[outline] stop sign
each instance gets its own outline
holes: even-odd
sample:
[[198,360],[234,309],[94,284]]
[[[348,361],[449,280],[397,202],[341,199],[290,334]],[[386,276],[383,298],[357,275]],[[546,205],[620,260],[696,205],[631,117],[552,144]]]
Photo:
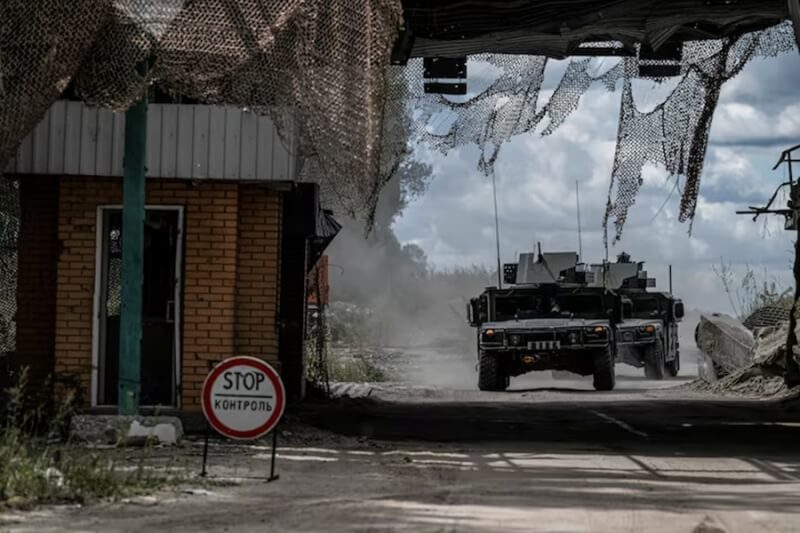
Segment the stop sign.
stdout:
[[225,360],[211,371],[204,382],[202,394],[202,406],[203,412],[211,427],[224,436],[236,439],[255,439],[271,431],[277,424],[283,414],[285,406],[285,391],[279,375],[269,364],[257,358],[245,356],[238,356]]

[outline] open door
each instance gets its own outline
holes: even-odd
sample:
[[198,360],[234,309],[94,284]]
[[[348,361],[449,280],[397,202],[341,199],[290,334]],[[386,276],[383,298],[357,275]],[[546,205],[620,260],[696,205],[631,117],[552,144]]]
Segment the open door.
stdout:
[[[148,208],[146,212],[144,242],[141,360],[141,406],[178,406],[178,392],[180,380],[180,304],[182,300],[180,278],[181,250],[181,208]],[[124,234],[122,226],[122,211],[118,208],[102,208],[99,216],[101,227],[99,234],[98,261],[99,272],[96,303],[98,310],[95,323],[98,359],[96,381],[96,405],[116,405],[118,396],[118,367],[121,299],[122,241]]]

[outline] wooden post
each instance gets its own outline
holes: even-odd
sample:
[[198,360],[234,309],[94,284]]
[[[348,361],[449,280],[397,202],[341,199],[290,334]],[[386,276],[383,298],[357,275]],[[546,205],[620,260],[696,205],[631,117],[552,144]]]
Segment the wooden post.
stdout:
[[786,367],[785,381],[788,386],[792,387],[800,384],[800,368],[793,355],[794,348],[799,343],[796,335],[797,317],[797,307],[800,300],[800,224],[798,227],[798,237],[795,244],[795,253],[793,273],[794,274],[795,290],[793,304],[790,313],[789,329],[786,347],[786,357],[785,361]]
[[785,153],[789,177],[791,203],[793,211],[792,215],[796,228],[795,256],[793,270],[795,289],[792,306],[790,313],[789,329],[786,347],[785,361],[786,369],[784,379],[787,386],[792,387],[800,384],[800,367],[794,357],[794,349],[798,342],[796,333],[797,321],[797,307],[800,300],[800,223],[798,223],[798,190],[800,190],[800,183],[795,184],[793,173],[793,167],[792,148]]
[[142,302],[145,201],[146,146],[148,101],[146,93],[126,112],[123,185],[122,292],[119,357],[119,375],[118,414],[123,415],[134,415],[138,413],[141,387],[141,375]]

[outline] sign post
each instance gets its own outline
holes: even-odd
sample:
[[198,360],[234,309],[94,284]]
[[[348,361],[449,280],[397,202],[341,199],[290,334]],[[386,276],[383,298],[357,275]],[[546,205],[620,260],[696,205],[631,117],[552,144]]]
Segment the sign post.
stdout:
[[[237,356],[223,361],[210,371],[203,385],[201,403],[203,412],[210,427],[225,437],[240,440],[253,440],[273,431],[272,456],[269,482],[279,478],[274,474],[277,442],[277,435],[275,429],[283,414],[286,402],[285,388],[277,372],[267,363],[257,358],[246,356]],[[208,439],[207,433],[204,449],[202,476],[206,474]]]

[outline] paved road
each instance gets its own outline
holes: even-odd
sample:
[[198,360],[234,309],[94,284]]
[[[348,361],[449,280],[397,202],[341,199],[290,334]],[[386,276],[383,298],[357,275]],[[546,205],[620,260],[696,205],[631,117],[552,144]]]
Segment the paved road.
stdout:
[[[611,395],[578,388],[528,387],[505,394],[484,394],[473,391],[390,385],[367,399],[306,404],[292,416],[333,432],[293,428],[278,457],[281,480],[273,484],[237,479],[231,486],[210,486],[207,492],[165,492],[157,498],[85,508],[47,509],[28,514],[0,517],[0,530],[45,532],[69,530],[78,531],[415,531],[668,532],[705,533],[800,532],[800,409],[791,404],[715,399],[681,390],[622,386]],[[212,449],[212,476],[228,478],[267,471],[268,447],[244,447],[219,444]]]
[[724,455],[740,451],[800,454],[800,446],[791,445],[800,437],[800,408],[793,402],[773,402],[758,400],[722,399],[677,388],[646,389],[626,386],[624,380],[614,393],[599,393],[585,389],[549,386],[518,389],[507,393],[486,393],[471,391],[394,386],[374,390],[368,399],[339,401],[333,405],[306,403],[300,411],[304,419],[319,427],[345,434],[392,440],[420,440],[440,442],[489,442],[504,441],[527,442],[541,446],[549,443],[563,445],[591,444],[629,448],[633,450],[654,449],[669,451],[678,448],[711,454]]

